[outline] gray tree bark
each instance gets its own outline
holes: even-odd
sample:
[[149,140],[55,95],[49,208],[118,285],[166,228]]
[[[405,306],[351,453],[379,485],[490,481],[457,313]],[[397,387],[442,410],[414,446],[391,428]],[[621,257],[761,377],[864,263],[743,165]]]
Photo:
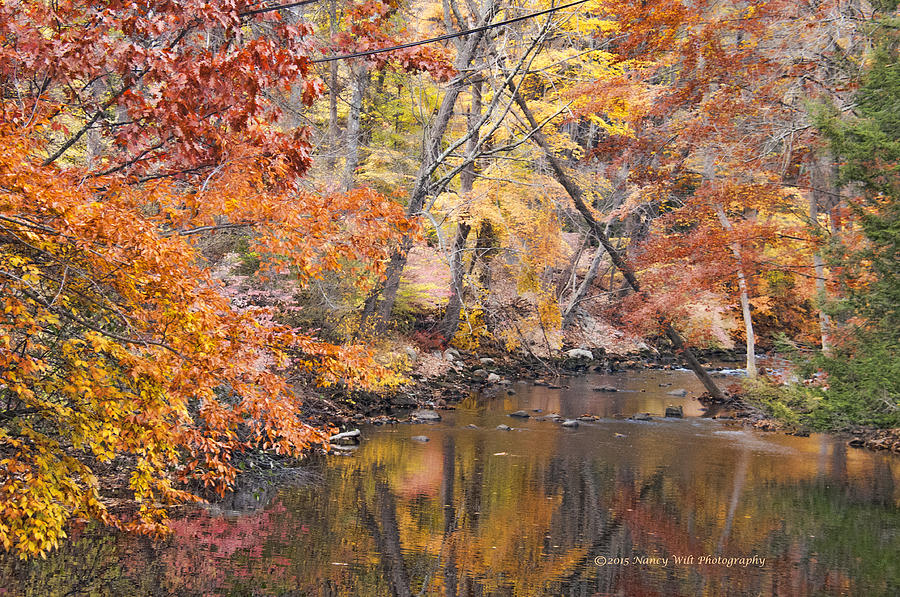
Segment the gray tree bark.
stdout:
[[598,272],[603,255],[606,253],[606,249],[601,245],[597,250],[592,260],[588,271],[578,288],[572,295],[566,308],[563,314],[562,325],[564,330],[573,323],[576,309],[578,305],[584,298]]
[[[329,83],[328,88],[329,116],[328,139],[327,145],[329,154],[326,159],[326,167],[329,173],[335,171],[339,140],[339,131],[337,105],[339,92],[338,83],[338,61],[331,61],[329,65]],[[338,30],[338,21],[336,0],[330,0],[328,8],[330,34],[335,35]]]
[[346,191],[352,189],[355,183],[355,173],[360,161],[359,157],[362,107],[366,89],[370,78],[370,73],[366,62],[361,59],[351,63],[351,76],[352,94],[346,132],[346,160],[341,180],[341,186]]
[[[813,262],[815,274],[815,281],[817,294],[816,303],[820,327],[821,345],[824,354],[830,354],[830,345],[831,323],[829,315],[825,311],[824,306],[828,299],[825,281],[825,263],[820,251],[816,250],[813,254]],[[821,229],[819,222],[819,206],[826,206],[830,204],[826,189],[828,182],[822,167],[817,161],[813,161],[810,169],[811,191],[809,195],[809,215],[811,223],[818,235]]]
[[[450,259],[451,279],[451,294],[440,329],[444,337],[448,339],[452,338],[458,328],[460,313],[463,303],[462,291],[465,272],[462,261],[468,236],[471,230],[471,225],[459,220],[456,236],[451,251]],[[481,81],[477,80],[472,83],[470,87],[472,97],[471,106],[467,119],[470,129],[477,127],[481,116]],[[465,201],[473,189],[475,177],[475,162],[468,165],[460,174],[460,195]],[[477,149],[480,139],[476,131],[469,139],[467,143],[467,153],[473,153]]]
[[[738,281],[743,320],[745,325],[746,343],[746,369],[748,377],[753,378],[757,377],[757,369],[755,355],[755,337],[750,306],[748,285],[742,265],[742,258],[740,246],[737,242],[730,242],[729,246],[736,261],[736,274]],[[716,204],[714,207],[721,226],[731,235],[734,230],[732,225],[720,204]]]

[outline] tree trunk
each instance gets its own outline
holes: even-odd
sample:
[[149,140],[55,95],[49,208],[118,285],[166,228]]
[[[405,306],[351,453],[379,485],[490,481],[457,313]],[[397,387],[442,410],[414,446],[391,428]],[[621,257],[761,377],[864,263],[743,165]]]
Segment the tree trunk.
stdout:
[[[407,216],[414,217],[420,213],[428,194],[435,161],[440,154],[441,142],[454,110],[456,101],[466,82],[467,77],[461,74],[451,82],[443,98],[428,137],[419,173],[411,193],[407,209]],[[395,302],[403,269],[407,261],[407,255],[413,243],[412,237],[407,236],[401,241],[399,246],[393,253],[386,269],[385,278],[380,292],[374,291],[367,299],[361,316],[360,330],[364,332],[370,318],[375,316],[374,331],[377,335],[385,330]],[[479,31],[468,36],[457,55],[454,66],[462,74],[467,70],[475,55],[475,51],[484,36],[484,31]],[[485,0],[478,26],[486,24],[492,19],[496,11],[496,0]]]
[[[753,378],[757,377],[757,371],[755,355],[755,337],[750,306],[748,284],[743,270],[740,246],[737,242],[730,242],[729,246],[736,261],[736,273],[738,281],[743,320],[745,324],[746,342],[746,369],[748,377]],[[732,225],[720,204],[716,204],[714,208],[721,225],[729,234],[733,234],[734,230]]]
[[[830,343],[829,339],[831,325],[830,318],[823,308],[828,300],[825,282],[825,265],[820,251],[816,250],[813,254],[813,262],[815,274],[816,294],[816,304],[819,319],[822,351],[826,354],[830,354]],[[825,233],[819,223],[819,206],[829,204],[825,189],[827,185],[827,181],[820,164],[814,161],[810,167],[811,191],[809,198],[809,216],[816,235]]]
[[601,245],[597,250],[593,258],[588,271],[577,290],[571,297],[569,303],[564,312],[562,322],[562,328],[565,329],[572,324],[577,306],[585,296],[597,274],[603,256],[606,252],[605,248]]
[[[462,293],[465,270],[462,261],[468,236],[472,225],[459,221],[455,240],[451,249],[450,261],[451,277],[451,295],[440,328],[441,332],[448,340],[452,338],[458,328],[460,312],[463,304]],[[481,116],[481,80],[476,80],[471,85],[471,106],[467,119],[470,130],[478,126]],[[475,177],[475,163],[473,162],[460,172],[460,195],[464,201],[468,199],[473,189]],[[480,139],[477,132],[469,138],[467,145],[467,154],[476,151]]]
[[463,281],[465,270],[462,259],[471,226],[461,220],[458,224],[455,240],[451,249],[451,259],[450,263],[451,273],[451,293],[440,328],[442,335],[449,341],[458,329],[460,313],[463,304],[462,295]]
[[328,139],[327,143],[328,153],[326,160],[326,167],[329,172],[334,172],[336,167],[336,159],[338,151],[339,140],[338,125],[337,103],[338,95],[338,65],[337,61],[332,61],[329,65],[329,88],[328,92],[329,110],[329,116]]
[[[329,123],[327,137],[328,154],[325,160],[325,165],[327,172],[331,173],[335,172],[339,141],[339,131],[337,107],[339,91],[338,86],[338,61],[330,61],[329,66],[328,102],[329,110]],[[329,32],[333,37],[338,31],[338,21],[336,0],[330,0],[328,4]]]
[[[542,148],[557,180],[565,189],[601,244],[606,250],[615,266],[623,275],[629,286],[637,293],[641,293],[640,286],[631,268],[624,260],[619,252],[612,244],[603,227],[595,218],[583,199],[583,192],[566,173],[543,134],[538,123],[522,97],[511,88],[514,94],[514,99],[534,132],[531,139]],[[698,378],[712,397],[724,401],[725,396],[686,345],[680,335],[668,321],[661,321],[665,333],[677,351],[681,353],[690,368]]]
[[575,292],[576,288],[577,274],[577,266],[580,261],[581,256],[590,243],[591,236],[588,232],[573,255],[568,266],[563,274],[558,281],[556,287],[556,296],[560,300],[566,292],[568,287],[572,287],[571,292]]
[[346,133],[346,160],[341,182],[342,188],[346,191],[353,188],[355,181],[355,173],[359,163],[359,153],[361,126],[361,112],[366,89],[370,76],[368,68],[364,60],[352,62],[351,69],[351,82],[353,90],[348,117]]

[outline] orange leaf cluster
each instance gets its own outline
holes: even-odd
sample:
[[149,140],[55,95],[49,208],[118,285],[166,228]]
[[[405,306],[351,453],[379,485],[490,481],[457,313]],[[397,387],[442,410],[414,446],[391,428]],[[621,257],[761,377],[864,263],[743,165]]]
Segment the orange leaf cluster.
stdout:
[[[0,513],[0,545],[24,555],[41,554],[56,546],[68,518],[85,516],[138,532],[161,532],[167,504],[199,499],[189,489],[199,483],[222,494],[237,474],[232,455],[253,447],[296,456],[327,438],[327,431],[308,426],[300,417],[300,398],[284,379],[288,368],[309,370],[323,382],[373,384],[386,374],[363,347],[337,347],[277,323],[263,309],[236,309],[201,264],[190,230],[224,221],[241,222],[253,227],[259,247],[271,256],[272,272],[289,271],[303,282],[350,262],[361,268],[385,259],[387,250],[409,227],[399,208],[386,198],[365,190],[326,198],[266,189],[265,179],[272,173],[252,160],[230,163],[198,190],[184,190],[169,182],[137,187],[107,178],[84,179],[77,171],[42,165],[33,157],[37,146],[17,128],[0,122]],[[125,476],[140,510],[128,517],[110,513],[94,471],[97,465]]]

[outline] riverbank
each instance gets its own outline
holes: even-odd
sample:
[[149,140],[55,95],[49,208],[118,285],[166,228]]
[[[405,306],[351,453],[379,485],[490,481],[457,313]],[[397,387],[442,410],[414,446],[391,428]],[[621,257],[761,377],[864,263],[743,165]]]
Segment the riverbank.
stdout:
[[[510,354],[492,353],[488,356],[454,349],[416,354],[407,384],[386,392],[350,392],[334,390],[326,395],[317,394],[307,399],[309,413],[314,423],[331,425],[342,431],[349,431],[361,424],[381,425],[401,422],[412,409],[452,410],[462,400],[476,392],[491,398],[516,393],[511,387],[513,382],[525,380],[554,389],[565,387],[567,379],[592,372],[612,374],[621,371],[646,369],[673,370],[682,367],[677,355],[648,351],[619,355],[597,350],[571,349],[555,359],[542,359],[526,355],[513,358]],[[727,402],[714,401],[706,393],[697,397],[706,410],[705,417],[733,421],[738,424],[760,430],[806,437],[811,431],[788,423],[745,398],[736,367],[743,363],[743,355],[727,351],[705,351],[697,355],[726,393]],[[900,430],[859,427],[826,432],[854,447],[877,451],[884,450],[900,453]]]

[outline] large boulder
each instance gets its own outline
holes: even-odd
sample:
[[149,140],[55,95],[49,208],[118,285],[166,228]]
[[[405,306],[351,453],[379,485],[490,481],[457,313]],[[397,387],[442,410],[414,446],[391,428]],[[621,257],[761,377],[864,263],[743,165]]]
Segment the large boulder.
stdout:
[[567,358],[572,359],[580,359],[593,360],[593,355],[591,351],[577,348],[566,351]]

